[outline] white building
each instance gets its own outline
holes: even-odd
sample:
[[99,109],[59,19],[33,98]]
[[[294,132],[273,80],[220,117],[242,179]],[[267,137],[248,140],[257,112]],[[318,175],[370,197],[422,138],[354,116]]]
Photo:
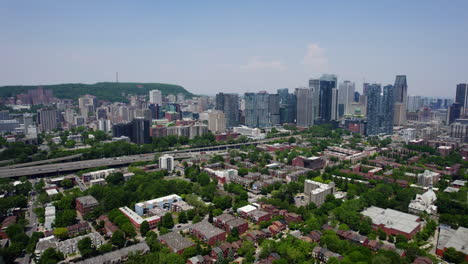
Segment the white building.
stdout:
[[234,169],[218,170],[214,170],[210,168],[204,168],[204,171],[208,172],[210,174],[215,175],[218,181],[218,184],[224,184],[224,183],[229,181],[231,177],[235,177],[238,176],[238,171]]
[[178,93],[176,96],[176,101],[177,103],[181,103],[185,101],[185,95],[182,93]]
[[167,101],[170,103],[175,103],[176,101],[176,96],[172,94],[170,94],[166,96]]
[[211,110],[209,111],[208,112],[208,128],[210,131],[217,132],[221,132],[226,130],[226,122],[225,115],[222,111],[216,110]]
[[98,130],[106,132],[111,132],[112,130],[112,125],[110,120],[106,119],[99,119],[98,122]]
[[82,175],[82,179],[84,182],[88,182],[94,180],[100,179],[104,179],[109,175],[117,171],[114,169],[104,169],[106,170],[102,170],[86,173]]
[[253,211],[258,209],[258,208],[252,205],[248,205],[241,207],[237,209],[237,213],[238,213],[243,216],[245,216],[249,213]]
[[422,195],[418,194],[417,194],[415,199],[411,201],[408,207],[408,212],[414,214],[418,215],[423,212],[425,212],[433,215],[437,213],[437,208],[434,204],[437,198],[436,195],[432,189],[431,187],[430,189],[423,194]]
[[51,236],[39,239],[38,243],[36,244],[35,255],[38,260],[42,254],[45,250],[49,248],[53,248],[65,255],[65,256],[73,254],[79,253],[78,244],[79,241],[87,237],[90,237],[92,245],[96,248],[98,248],[102,245],[104,241],[100,234],[95,232],[93,232],[88,234],[69,239],[63,241],[59,241],[53,236]]
[[165,169],[169,171],[173,171],[174,169],[174,157],[169,155],[164,155],[160,157],[159,158],[159,166],[161,169]]
[[428,187],[432,186],[439,181],[440,175],[439,173],[430,171],[429,170],[425,170],[423,173],[419,173],[417,176],[418,184],[424,187]]
[[167,210],[171,210],[172,204],[178,202],[183,201],[181,197],[175,194],[171,194],[173,195],[170,195],[151,200],[146,201],[135,204],[135,211],[138,215],[143,216],[145,213],[145,211],[149,210],[156,207]]
[[407,145],[411,140],[415,140],[416,138],[416,130],[413,128],[409,128],[401,130],[401,135],[403,140]]
[[257,128],[250,128],[245,126],[241,126],[239,127],[234,127],[233,130],[236,133],[238,133],[245,136],[256,139],[263,139],[265,136],[266,135],[261,133],[261,129]]
[[55,206],[51,205],[48,205],[45,209],[45,219],[44,226],[47,230],[51,230],[55,221],[55,215],[56,213]]
[[340,110],[340,105],[342,105],[343,106],[344,114],[352,114],[354,113],[353,109],[351,105],[354,101],[355,86],[354,82],[347,81],[343,81],[345,82],[339,84],[338,97],[338,110]]
[[310,180],[305,180],[304,185],[304,189],[303,200],[306,204],[313,203],[317,205],[318,206],[322,205],[325,201],[327,195],[330,194],[334,194],[335,192],[335,186],[334,182],[330,182],[329,184],[322,183]]
[[151,90],[149,93],[149,102],[153,104],[162,105],[162,95],[161,91],[157,90]]

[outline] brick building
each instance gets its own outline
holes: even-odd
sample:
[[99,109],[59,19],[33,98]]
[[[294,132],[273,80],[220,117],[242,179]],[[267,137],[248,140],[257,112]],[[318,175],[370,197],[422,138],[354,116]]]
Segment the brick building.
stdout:
[[184,237],[177,232],[171,232],[160,236],[158,239],[160,242],[168,246],[172,253],[182,254],[187,248],[194,247],[195,243],[189,239]]
[[396,235],[400,234],[405,236],[406,238],[410,239],[420,230],[421,226],[420,220],[418,216],[413,215],[401,212],[391,209],[384,209],[372,206],[361,212],[362,215],[367,216],[372,219],[372,228],[376,230],[381,229],[388,235]]
[[76,198],[76,210],[80,212],[81,215],[84,215],[91,211],[99,205],[98,201],[92,196],[90,195],[85,196]]
[[190,233],[202,241],[212,246],[216,244],[217,242],[221,242],[225,240],[226,238],[226,232],[223,230],[218,228],[207,222],[200,222],[195,224],[190,227]]

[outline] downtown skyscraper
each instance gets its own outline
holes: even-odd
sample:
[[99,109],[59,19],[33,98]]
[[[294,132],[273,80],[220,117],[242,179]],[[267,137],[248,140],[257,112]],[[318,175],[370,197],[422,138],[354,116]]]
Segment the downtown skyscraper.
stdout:
[[289,90],[286,88],[282,89],[278,89],[277,92],[279,96],[280,112],[280,122],[281,124],[288,123],[294,123],[296,119],[296,98],[295,94],[289,93]]
[[226,128],[231,128],[239,125],[239,98],[238,94],[218,93],[216,96],[216,102],[215,109],[218,110],[223,111],[225,116],[226,124]]
[[260,92],[258,93],[245,93],[244,97],[245,101],[245,108],[244,112],[245,116],[245,125],[249,127],[255,127],[262,128],[267,127],[271,125],[269,117],[269,111],[270,95],[266,92]]
[[382,117],[381,125],[382,133],[389,134],[389,135],[393,134],[394,106],[394,86],[392,85],[388,85],[383,87],[383,95],[381,99],[381,119]]
[[353,82],[349,81],[343,81],[345,82],[339,84],[338,97],[338,104],[337,109],[338,113],[338,117],[341,118],[343,115],[352,113],[351,112],[351,105],[354,101],[355,85]]
[[380,94],[381,92],[381,84],[367,84],[366,88],[367,98],[367,111],[366,109],[367,117],[367,129],[366,134],[370,136],[379,134],[381,132],[380,125],[381,98]]
[[314,88],[296,88],[295,93],[297,101],[297,115],[296,120],[297,126],[302,127],[309,127],[314,125],[316,115],[315,112],[317,108],[315,104],[314,106],[316,95]]
[[319,104],[318,123],[327,123],[333,120],[337,120],[337,99],[338,101],[337,92],[337,76],[325,74],[320,77],[319,84]]
[[395,80],[394,89],[394,125],[400,126],[406,123],[406,118],[407,96],[407,88],[408,90],[406,75],[397,75]]
[[461,84],[457,84],[456,88],[456,92],[455,103],[457,103],[466,108],[468,104],[468,84],[464,83],[459,83]]
[[394,96],[394,88],[392,85],[388,85],[383,88],[383,95],[382,93],[382,89],[380,84],[367,84],[367,107],[366,111],[367,115],[367,129],[366,133],[370,136],[375,135],[382,133],[387,134],[392,134],[393,130]]

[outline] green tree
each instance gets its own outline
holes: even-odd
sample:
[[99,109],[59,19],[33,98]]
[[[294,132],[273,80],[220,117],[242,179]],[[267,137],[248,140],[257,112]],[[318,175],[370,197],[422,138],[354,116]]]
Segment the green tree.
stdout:
[[72,209],[65,209],[67,210],[59,211],[57,214],[55,221],[55,226],[60,227],[64,227],[69,226],[75,224],[76,220],[76,211]]
[[64,145],[65,147],[70,148],[74,148],[76,144],[77,143],[73,140],[67,140]]
[[196,223],[201,222],[202,218],[198,215],[194,215],[196,216],[193,218],[193,223]]
[[187,219],[189,220],[193,220],[193,218],[194,218],[196,214],[194,210],[192,209],[187,211],[186,210]]
[[253,262],[255,259],[255,250],[256,250],[254,245],[253,242],[246,240],[239,249],[238,254],[244,257],[245,257],[248,262]]
[[116,230],[113,234],[111,238],[111,243],[116,246],[120,248],[124,246],[125,242],[125,234],[124,232],[120,230]]
[[140,226],[140,232],[142,236],[146,236],[147,233],[150,229],[149,223],[147,221],[143,221]]
[[129,222],[127,222],[120,226],[121,230],[125,233],[127,237],[131,238],[136,236],[136,232],[134,226]]
[[178,218],[178,222],[181,223],[187,223],[187,215],[185,211],[183,211],[179,213]]
[[445,260],[452,263],[463,263],[465,258],[464,254],[461,252],[456,251],[456,249],[452,247],[450,247],[445,251],[443,256],[444,260]]
[[42,253],[41,258],[40,258],[38,263],[41,264],[50,264],[57,263],[65,259],[62,253],[52,248],[48,248]]
[[227,241],[229,242],[233,242],[239,240],[239,231],[237,227],[236,227],[232,229],[231,232],[228,236]]
[[93,255],[95,250],[92,246],[92,242],[90,238],[88,237],[86,237],[78,241],[78,248],[80,252],[81,255],[85,258],[87,258]]
[[185,249],[182,255],[183,257],[183,259],[188,259],[196,255],[197,255],[198,251],[197,251],[196,247],[191,247],[186,249]]
[[381,229],[378,230],[378,235],[380,240],[386,240],[387,238],[387,234]]
[[115,172],[117,173],[113,173],[107,176],[105,180],[110,184],[116,185],[120,184],[124,182],[124,178],[122,173],[120,172]]
[[174,224],[173,218],[171,213],[166,213],[161,220],[161,226],[166,228],[169,229],[173,228]]
[[59,227],[54,230],[54,236],[60,239],[64,239],[68,237],[68,229],[63,227]]
[[399,248],[404,248],[406,244],[407,246],[408,240],[405,236],[404,236],[400,234],[399,233],[396,237],[396,246]]
[[65,179],[61,182],[61,186],[66,189],[72,188],[73,186],[73,182],[69,179]]
[[197,181],[199,182],[201,186],[205,186],[209,184],[211,179],[209,175],[206,173],[200,173],[198,176],[198,177]]
[[112,244],[106,243],[104,244],[103,244],[96,250],[100,253],[98,254],[102,254],[107,253],[112,251]]

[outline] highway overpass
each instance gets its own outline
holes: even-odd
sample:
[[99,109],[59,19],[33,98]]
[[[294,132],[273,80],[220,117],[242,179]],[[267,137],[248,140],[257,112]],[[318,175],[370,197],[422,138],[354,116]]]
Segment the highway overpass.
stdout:
[[[158,153],[150,153],[145,154],[98,159],[68,162],[53,164],[48,164],[35,166],[10,168],[5,167],[0,169],[0,178],[9,178],[27,176],[25,177],[30,177],[46,175],[56,175],[98,167],[113,167],[122,166],[141,161],[150,161],[154,159],[154,155]],[[231,144],[188,149],[159,152],[161,154],[183,154],[212,151],[232,149],[237,149],[244,145],[255,145],[267,143],[278,138],[268,139],[243,143]]]

